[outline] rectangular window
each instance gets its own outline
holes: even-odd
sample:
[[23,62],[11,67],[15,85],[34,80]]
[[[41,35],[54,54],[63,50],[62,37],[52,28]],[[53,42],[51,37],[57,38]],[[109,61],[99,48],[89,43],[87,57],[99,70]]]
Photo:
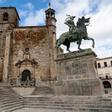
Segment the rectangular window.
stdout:
[[111,64],[112,67],[112,61],[110,62]]
[[107,62],[104,62],[104,67],[107,67]]
[[98,68],[101,68],[101,64],[99,62],[98,64]]

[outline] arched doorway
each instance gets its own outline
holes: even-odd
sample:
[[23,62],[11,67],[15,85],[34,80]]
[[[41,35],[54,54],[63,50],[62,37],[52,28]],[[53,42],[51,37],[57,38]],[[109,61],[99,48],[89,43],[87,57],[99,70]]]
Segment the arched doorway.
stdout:
[[103,82],[104,88],[111,88],[111,85],[109,81],[105,81]]
[[104,81],[103,83],[105,94],[108,94],[110,89],[111,89],[111,83],[108,81]]
[[24,70],[22,73],[21,81],[26,81],[31,80],[31,72],[28,70]]

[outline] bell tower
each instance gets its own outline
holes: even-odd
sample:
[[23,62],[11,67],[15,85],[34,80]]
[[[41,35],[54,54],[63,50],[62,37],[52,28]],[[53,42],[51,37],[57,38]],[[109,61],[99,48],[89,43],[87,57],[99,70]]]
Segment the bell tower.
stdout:
[[0,31],[9,30],[10,28],[10,30],[15,27],[18,27],[20,18],[19,17],[18,13],[15,7],[0,7]]
[[18,13],[15,7],[0,7],[0,81],[7,81],[9,70],[8,72],[9,66],[9,60],[10,52],[11,40],[11,36],[13,28],[18,27],[20,18],[19,17]]
[[55,17],[55,11],[52,7],[51,9],[51,5],[49,2],[49,7],[48,8],[45,12],[46,16],[46,25],[48,29],[48,34],[49,48],[50,63],[50,76],[48,77],[52,78],[49,80],[53,80],[55,78],[55,74],[53,74],[57,72],[55,72],[56,68],[56,65],[55,67],[56,64],[55,65],[56,52],[56,45],[55,47],[56,43],[56,23],[57,21]]
[[51,8],[51,3],[49,3],[49,8],[45,11],[46,17],[46,24],[47,26],[51,25],[56,26],[56,21],[57,21],[55,17],[55,10]]

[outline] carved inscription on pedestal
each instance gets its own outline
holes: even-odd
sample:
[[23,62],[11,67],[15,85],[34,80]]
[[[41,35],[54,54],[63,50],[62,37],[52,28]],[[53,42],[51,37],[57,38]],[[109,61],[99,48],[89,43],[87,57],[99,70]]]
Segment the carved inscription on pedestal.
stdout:
[[76,75],[79,74],[83,74],[87,73],[88,69],[87,68],[87,63],[83,63],[79,61],[75,61],[73,62],[71,68],[72,66],[72,74]]

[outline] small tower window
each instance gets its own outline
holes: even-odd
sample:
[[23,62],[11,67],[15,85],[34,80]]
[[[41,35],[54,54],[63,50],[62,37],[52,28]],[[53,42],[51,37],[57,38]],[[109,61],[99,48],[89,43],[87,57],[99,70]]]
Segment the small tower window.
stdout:
[[104,67],[107,67],[107,62],[104,62]]
[[98,64],[98,68],[101,68],[101,64],[99,62]]
[[9,16],[7,12],[6,11],[3,15],[3,21],[8,21],[8,16]]

